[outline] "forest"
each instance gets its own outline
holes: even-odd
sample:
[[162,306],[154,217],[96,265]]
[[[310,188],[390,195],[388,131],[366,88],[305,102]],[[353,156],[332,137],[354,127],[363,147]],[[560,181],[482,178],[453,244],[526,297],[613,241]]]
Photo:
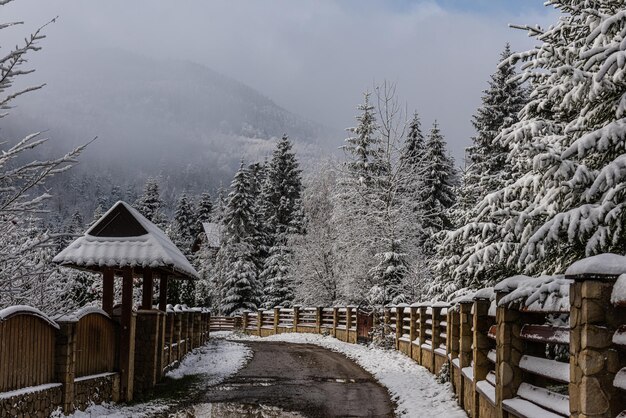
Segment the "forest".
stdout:
[[[108,185],[95,194],[92,180],[81,186],[95,211],[87,215],[81,200],[59,211],[51,202],[91,141],[64,154],[33,160],[32,151],[45,147],[46,135],[36,132],[0,145],[0,308],[26,303],[53,314],[63,312],[100,299],[101,283],[97,275],[55,266],[50,260],[118,200],[125,200],[165,231],[200,273],[201,280],[175,285],[168,296],[172,303],[209,307],[220,314],[235,315],[245,310],[295,305],[388,304],[426,300],[448,300],[519,274],[533,275],[558,274],[576,260],[603,252],[625,253],[626,152],[625,8],[621,1],[586,2],[550,0],[561,15],[550,27],[518,26],[537,41],[534,48],[516,53],[504,42],[499,62],[494,62],[492,75],[486,74],[481,102],[471,119],[475,131],[463,162],[453,160],[445,138],[446,127],[433,120],[423,122],[418,109],[407,111],[402,86],[387,81],[367,88],[344,138],[337,138],[338,156],[325,157],[303,170],[290,131],[275,141],[271,155],[261,161],[242,161],[229,186],[197,185],[163,199],[168,180],[154,175],[139,192],[126,184]],[[36,95],[42,85],[22,87],[14,82],[31,71],[26,58],[41,48],[46,25],[0,58],[0,119],[11,118],[11,104],[20,95]],[[219,249],[210,247],[203,223],[217,226]],[[7,30],[12,24],[0,24],[0,30]]]

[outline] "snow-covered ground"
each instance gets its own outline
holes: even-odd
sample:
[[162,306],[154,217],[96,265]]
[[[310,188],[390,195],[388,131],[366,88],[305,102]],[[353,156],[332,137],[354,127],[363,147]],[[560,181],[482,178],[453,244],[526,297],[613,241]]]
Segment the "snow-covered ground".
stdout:
[[387,350],[342,342],[334,338],[313,334],[286,333],[263,338],[252,336],[238,336],[234,334],[229,338],[243,340],[262,340],[314,344],[343,354],[354,361],[375,377],[380,383],[386,387],[397,405],[396,415],[406,417],[426,417],[467,418],[466,414],[458,405],[454,397],[450,384],[440,384],[429,371],[398,351],[392,350]]
[[[217,337],[225,334],[212,333],[211,338],[207,344],[195,350],[184,359],[179,367],[169,372],[166,376],[175,379],[179,379],[185,376],[194,375],[200,375],[203,387],[217,384],[234,374],[245,365],[252,355],[251,350],[243,344],[226,340]],[[98,417],[121,418],[131,417],[136,418],[147,417],[166,412],[172,405],[163,399],[132,405],[118,405],[114,404],[92,405],[85,411],[78,411],[69,416],[76,418]],[[63,417],[62,413],[58,413],[52,417]]]

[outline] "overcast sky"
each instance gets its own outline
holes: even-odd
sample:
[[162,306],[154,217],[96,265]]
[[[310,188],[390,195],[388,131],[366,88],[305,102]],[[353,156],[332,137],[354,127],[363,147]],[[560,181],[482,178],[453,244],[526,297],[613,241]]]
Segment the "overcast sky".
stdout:
[[24,33],[58,14],[59,20],[48,29],[44,49],[30,61],[45,80],[45,64],[58,53],[89,48],[121,48],[166,60],[179,59],[197,62],[249,85],[292,112],[334,128],[353,126],[356,105],[361,101],[361,92],[384,80],[397,83],[400,100],[420,113],[426,128],[437,118],[458,164],[473,132],[470,120],[505,42],[509,41],[515,50],[527,49],[535,43],[524,32],[508,28],[508,23],[548,25],[556,19],[554,11],[543,6],[543,0],[501,0],[377,1],[363,0],[341,1],[299,0],[198,1],[180,0],[167,2],[151,0],[17,0],[3,8],[3,21],[16,19],[25,21]]

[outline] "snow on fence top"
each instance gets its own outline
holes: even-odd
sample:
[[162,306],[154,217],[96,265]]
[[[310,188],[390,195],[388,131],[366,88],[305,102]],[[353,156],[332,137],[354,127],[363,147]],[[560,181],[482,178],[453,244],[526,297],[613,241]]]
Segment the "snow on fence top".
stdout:
[[26,315],[35,316],[43,320],[56,329],[60,329],[59,325],[44,313],[37,309],[29,306],[23,305],[14,305],[16,306],[11,306],[4,309],[0,310],[0,322],[5,321],[14,316],[21,315]]
[[140,267],[158,269],[164,269],[169,272],[187,278],[199,278],[198,274],[183,254],[161,230],[137,211],[125,202],[119,201],[110,209],[81,237],[77,239],[55,257],[53,262],[63,265],[89,269],[97,269],[105,267],[119,268],[126,267]]
[[87,315],[92,314],[99,314],[106,317],[110,319],[110,315],[100,308],[93,306],[86,306],[79,309],[75,312],[71,314],[63,315],[56,318],[57,321],[62,322],[78,322],[82,318]]
[[502,298],[497,305],[510,305],[516,303],[521,303],[528,311],[543,312],[569,312],[570,308],[569,293],[570,286],[573,281],[569,279],[565,279],[563,275],[558,275],[554,276],[543,276],[536,278],[529,278],[525,279],[519,278],[510,281],[501,287],[511,289],[509,293]]
[[617,280],[613,288],[611,298],[611,302],[615,305],[626,305],[626,274],[621,274]]
[[566,270],[565,275],[568,276],[580,276],[582,275],[591,277],[596,276],[607,276],[605,275],[616,276],[626,274],[626,257],[621,255],[609,253],[605,253],[586,258],[575,262]]

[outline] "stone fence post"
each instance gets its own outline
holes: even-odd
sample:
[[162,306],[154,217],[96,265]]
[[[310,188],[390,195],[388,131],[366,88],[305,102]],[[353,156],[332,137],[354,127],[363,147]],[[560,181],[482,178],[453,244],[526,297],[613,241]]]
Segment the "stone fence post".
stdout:
[[244,331],[247,329],[248,325],[248,319],[249,311],[243,311],[242,314],[242,326]]
[[[472,351],[473,337],[472,329],[473,323],[473,317],[471,312],[473,304],[471,301],[463,301],[459,303],[459,339],[459,370],[461,373],[463,369],[471,366],[472,359],[473,355]],[[458,392],[459,402],[466,412],[469,412],[466,406],[470,403],[465,401],[465,392],[464,379],[460,378],[462,384]]]
[[323,307],[316,307],[316,332],[317,334],[321,334],[322,320],[323,311]]
[[397,305],[395,309],[396,309],[396,320],[395,345],[395,349],[399,351],[399,339],[401,338],[403,330],[402,328],[403,326],[403,322],[404,306]]
[[[524,343],[521,337],[522,320],[520,310],[506,306],[498,306],[496,313],[496,321],[497,325],[496,338],[496,363],[495,367],[496,377],[496,409],[502,417],[502,402],[507,399],[515,398],[519,387],[523,380],[523,372],[519,367],[519,363],[523,355],[524,347]],[[499,292],[495,296],[498,303],[507,293]]]
[[415,306],[410,306],[410,328],[409,333],[410,345],[410,349],[409,353],[411,358],[416,359],[413,355],[413,350],[415,350],[413,342],[416,337],[416,322],[418,318],[418,308]]
[[274,315],[273,319],[274,333],[275,334],[276,334],[278,333],[278,329],[280,317],[280,307],[274,307],[273,311]]
[[57,381],[62,383],[62,393],[61,406],[64,413],[68,414],[74,411],[74,397],[75,395],[74,388],[76,353],[76,331],[77,323],[74,321],[56,321],[60,328],[56,333],[55,344],[55,373]]
[[490,342],[488,337],[489,327],[489,317],[488,312],[491,303],[489,299],[481,299],[474,299],[473,332],[473,362],[474,390],[473,411],[472,416],[476,417],[479,416],[479,403],[478,401],[479,393],[476,389],[476,382],[486,379],[491,363],[488,358],[488,354],[490,349]]
[[258,309],[257,314],[257,335],[260,336],[261,336],[261,331],[263,320],[263,314],[264,310],[262,309]]
[[297,332],[297,327],[300,321],[300,311],[299,313],[300,307],[298,306],[294,306],[293,309],[293,325],[292,332]]
[[626,396],[613,386],[613,382],[616,374],[626,363],[626,359],[620,359],[617,351],[612,345],[612,337],[617,328],[626,322],[626,315],[611,303],[611,293],[618,276],[588,273],[565,277],[575,280],[570,289],[571,310],[570,315],[570,383],[569,388],[571,417],[605,418],[614,417],[626,409]]

